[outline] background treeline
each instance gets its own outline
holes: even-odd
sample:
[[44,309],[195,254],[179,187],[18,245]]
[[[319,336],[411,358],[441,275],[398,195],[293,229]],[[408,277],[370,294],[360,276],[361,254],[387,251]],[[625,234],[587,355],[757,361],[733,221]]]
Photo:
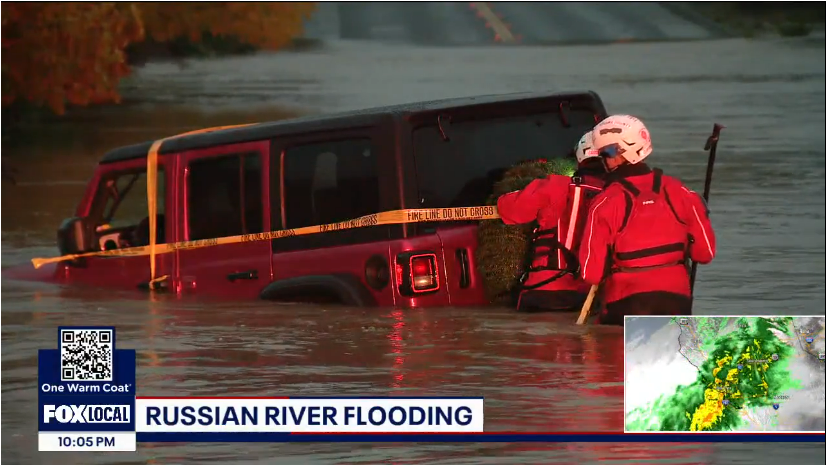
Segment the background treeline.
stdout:
[[769,33],[775,33],[785,36],[805,36],[811,33],[816,24],[822,25],[826,19],[826,3],[821,2],[691,2],[691,5],[711,19],[730,28],[735,32],[748,37]]
[[788,14],[793,16],[802,13],[807,17],[813,14],[817,15],[819,11],[819,16],[811,19],[824,21],[824,2],[787,2],[779,1],[777,2],[719,2],[722,3],[731,4],[743,11],[748,11],[764,13],[773,13],[782,10]]
[[2,107],[24,105],[49,108],[55,114],[63,114],[68,105],[80,106],[119,102],[118,82],[130,73],[132,66],[156,55],[176,57],[216,53],[239,53],[259,49],[277,50],[291,43],[292,39],[301,33],[304,22],[316,5],[311,2],[277,3],[259,2],[67,2],[13,3],[2,3]]

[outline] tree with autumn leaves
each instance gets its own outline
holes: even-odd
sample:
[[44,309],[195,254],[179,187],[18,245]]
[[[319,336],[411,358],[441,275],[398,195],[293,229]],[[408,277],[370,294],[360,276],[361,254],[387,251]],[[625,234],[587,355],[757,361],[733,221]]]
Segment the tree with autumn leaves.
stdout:
[[20,100],[48,107],[58,114],[63,114],[67,105],[81,106],[99,103],[119,102],[118,82],[130,72],[126,54],[127,47],[149,39],[161,43],[183,38],[197,43],[206,32],[216,37],[227,37],[262,49],[276,50],[290,43],[301,32],[304,21],[314,9],[314,2],[276,3],[262,2],[7,2],[2,4],[2,104],[6,106]]

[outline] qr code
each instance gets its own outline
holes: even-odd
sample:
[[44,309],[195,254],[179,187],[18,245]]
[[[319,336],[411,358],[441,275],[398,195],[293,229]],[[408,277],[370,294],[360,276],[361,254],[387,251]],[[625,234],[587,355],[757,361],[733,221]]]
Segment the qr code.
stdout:
[[60,329],[61,381],[113,381],[113,329]]

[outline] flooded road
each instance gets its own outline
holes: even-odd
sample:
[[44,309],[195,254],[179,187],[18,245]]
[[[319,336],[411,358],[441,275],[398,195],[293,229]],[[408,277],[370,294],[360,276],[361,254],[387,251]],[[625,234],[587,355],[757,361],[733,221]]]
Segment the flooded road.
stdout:
[[721,28],[695,14],[678,2],[420,2],[413,3],[395,2],[326,2],[319,4],[317,11],[307,25],[305,37],[329,40],[366,40],[390,43],[448,46],[483,45],[493,41],[531,45],[558,43],[594,43],[637,40],[676,40],[707,39],[725,35]]
[[[750,41],[740,40],[557,47],[417,47],[338,40],[312,51],[171,64],[149,64],[124,86],[129,105],[85,112],[84,120],[46,129],[36,145],[2,151],[18,168],[18,186],[2,185],[2,267],[54,254],[54,230],[79,199],[96,160],[109,148],[202,126],[274,119],[292,111],[325,112],[452,96],[534,90],[596,89],[610,111],[638,114],[651,129],[655,152],[651,162],[701,190],[706,160],[701,148],[714,122],[724,123],[711,197],[712,220],[717,231],[719,254],[712,265],[700,268],[695,309],[697,314],[822,314],[824,307],[824,92],[824,40],[810,39]],[[118,325],[118,346],[139,350],[138,395],[480,395],[486,398],[486,431],[617,431],[622,429],[622,329],[574,327],[572,316],[518,315],[507,309],[362,310],[259,303],[222,303],[106,291],[69,289],[3,280],[2,285],[2,462],[113,463],[281,463],[472,462],[476,463],[613,462],[780,464],[822,464],[824,445],[620,445],[465,444],[455,445],[267,444],[141,444],[137,452],[109,455],[36,453],[36,349],[55,347],[56,325]]]

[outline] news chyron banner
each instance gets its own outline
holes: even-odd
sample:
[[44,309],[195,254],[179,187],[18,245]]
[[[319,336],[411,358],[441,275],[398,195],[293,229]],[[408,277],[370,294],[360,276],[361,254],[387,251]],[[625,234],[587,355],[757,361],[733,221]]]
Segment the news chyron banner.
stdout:
[[364,434],[465,434],[482,433],[484,425],[484,398],[455,397],[449,398],[417,397],[259,397],[224,397],[136,396],[136,351],[129,349],[116,349],[115,327],[58,327],[58,349],[40,349],[38,359],[39,451],[136,451],[137,442],[299,441],[297,433],[307,442],[307,435]]

